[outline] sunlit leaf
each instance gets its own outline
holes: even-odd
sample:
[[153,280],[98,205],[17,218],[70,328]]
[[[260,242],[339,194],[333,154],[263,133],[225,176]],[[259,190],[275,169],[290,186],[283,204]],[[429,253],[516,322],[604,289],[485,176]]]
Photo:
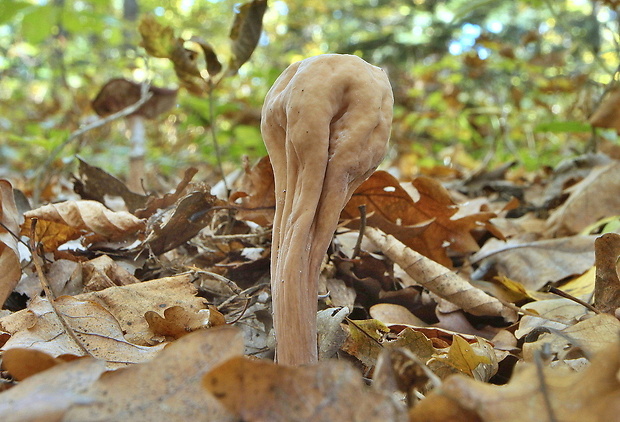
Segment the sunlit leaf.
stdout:
[[162,25],[151,15],[145,15],[139,23],[138,29],[142,37],[141,45],[147,52],[150,56],[161,58],[169,58],[174,47],[178,42],[171,27]]
[[232,26],[230,34],[230,38],[232,41],[232,56],[229,65],[229,73],[234,74],[251,56],[260,38],[262,27],[262,19],[267,7],[267,0],[255,0],[250,3],[246,3],[240,6]]

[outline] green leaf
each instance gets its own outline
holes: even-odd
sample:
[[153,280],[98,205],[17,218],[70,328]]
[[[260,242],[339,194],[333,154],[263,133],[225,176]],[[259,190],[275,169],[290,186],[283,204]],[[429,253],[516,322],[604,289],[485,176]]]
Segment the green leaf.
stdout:
[[38,7],[32,9],[32,11],[24,15],[22,22],[22,35],[26,41],[32,44],[37,44],[43,41],[52,34],[52,28],[57,25],[57,21],[56,17],[58,10],[52,5],[47,5]]
[[229,65],[229,74],[235,74],[238,70],[251,56],[260,38],[262,27],[262,19],[267,7],[267,0],[253,0],[252,2],[241,5],[235,17],[229,37],[232,41],[232,56]]
[[26,2],[18,1],[9,1],[5,0],[0,3],[0,24],[8,22],[18,13],[23,9],[32,5]]
[[138,29],[142,37],[141,45],[149,55],[159,58],[169,58],[180,41],[175,37],[173,29],[171,27],[162,25],[151,15],[146,15],[141,20],[139,24]]
[[589,124],[579,121],[556,121],[554,122],[547,122],[539,124],[535,128],[535,132],[565,133],[584,133],[591,132],[592,128]]

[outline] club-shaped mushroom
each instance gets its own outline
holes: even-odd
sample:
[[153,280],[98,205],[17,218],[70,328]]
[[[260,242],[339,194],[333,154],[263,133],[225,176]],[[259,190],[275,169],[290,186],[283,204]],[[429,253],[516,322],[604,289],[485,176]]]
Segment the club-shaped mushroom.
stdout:
[[271,280],[274,326],[276,337],[276,359],[278,363],[290,365],[311,364],[317,361],[317,341],[316,322],[318,281],[321,265],[338,223],[340,213],[354,191],[376,168],[385,155],[392,121],[393,95],[389,81],[384,71],[353,55],[325,54],[292,64],[278,78],[266,96],[262,112],[261,130],[271,161],[275,178],[276,202],[271,254]]

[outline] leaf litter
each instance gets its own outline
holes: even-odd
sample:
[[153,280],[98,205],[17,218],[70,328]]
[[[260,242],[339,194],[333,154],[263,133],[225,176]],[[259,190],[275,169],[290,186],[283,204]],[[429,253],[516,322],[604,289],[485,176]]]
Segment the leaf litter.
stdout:
[[[612,420],[616,413],[620,387],[616,378],[620,328],[620,284],[617,271],[620,237],[614,230],[620,211],[609,197],[620,188],[616,161],[603,160],[589,168],[565,166],[547,178],[512,179],[507,168],[468,180],[438,180],[425,177],[402,181],[378,171],[359,188],[345,209],[322,271],[319,302],[319,342],[321,360],[317,366],[289,367],[272,364],[274,345],[270,307],[269,270],[270,223],[274,212],[273,178],[267,158],[246,169],[228,202],[214,197],[207,185],[192,182],[195,171],[189,169],[176,187],[166,194],[131,195],[116,178],[82,161],[73,185],[80,196],[26,211],[17,211],[10,182],[0,181],[0,294],[4,294],[4,310],[0,319],[1,374],[0,411],[3,420],[168,420],[173,419],[233,421],[324,420],[448,420],[482,421],[552,420]],[[33,270],[34,257],[44,258],[42,275]],[[41,283],[49,283],[50,294],[42,294]],[[33,240],[38,250],[22,247]],[[501,192],[482,187],[501,186]]]

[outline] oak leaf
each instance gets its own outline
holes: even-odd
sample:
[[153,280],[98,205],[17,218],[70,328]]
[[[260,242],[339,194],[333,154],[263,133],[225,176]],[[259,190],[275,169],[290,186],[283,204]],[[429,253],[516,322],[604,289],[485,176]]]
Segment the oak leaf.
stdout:
[[471,253],[480,249],[470,231],[478,228],[484,228],[496,214],[488,212],[483,212],[464,216],[460,218],[453,218],[457,213],[459,208],[439,182],[427,177],[418,177],[412,181],[413,192],[418,198],[414,199],[393,176],[383,171],[377,171],[357,189],[342,213],[343,218],[356,219],[359,215],[358,207],[365,204],[369,224],[393,236],[412,249],[448,267],[453,266],[446,252],[446,245],[454,251],[461,253]]

